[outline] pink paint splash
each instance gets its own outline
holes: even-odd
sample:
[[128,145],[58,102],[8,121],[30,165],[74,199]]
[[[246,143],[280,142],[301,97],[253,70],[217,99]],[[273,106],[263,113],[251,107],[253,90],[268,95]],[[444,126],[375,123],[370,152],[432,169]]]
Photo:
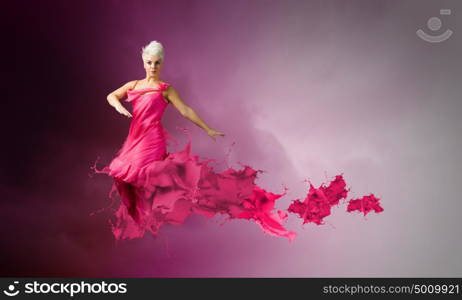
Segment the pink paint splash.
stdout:
[[371,194],[367,196],[363,196],[362,198],[355,199],[351,199],[347,207],[347,212],[357,211],[362,212],[363,212],[364,216],[368,214],[369,212],[374,211],[377,213],[384,211],[379,202],[380,199],[376,197],[372,194]]
[[[166,224],[181,226],[189,215],[196,214],[211,218],[218,214],[227,215],[227,220],[236,219],[253,220],[266,234],[287,238],[292,242],[297,233],[287,230],[282,224],[287,221],[288,215],[283,209],[274,212],[276,200],[287,194],[287,187],[282,195],[271,193],[256,185],[255,181],[260,171],[246,165],[240,170],[229,168],[217,174],[209,164],[212,160],[199,161],[199,156],[191,154],[191,140],[182,151],[168,154],[165,159],[154,162],[137,175],[141,183],[138,187],[116,178],[109,195],[114,204],[114,192],[118,191],[121,202],[115,214],[115,221],[111,223],[113,233],[116,239],[131,239],[143,237],[147,230],[157,236],[161,227]],[[304,201],[294,200],[287,211],[298,215],[305,223],[325,224],[323,219],[331,214],[332,207],[339,204],[339,200],[347,198],[348,191],[342,175],[338,175],[326,186],[322,185],[317,189],[310,183],[309,191]],[[372,211],[379,213],[383,211],[378,199],[373,194],[349,201],[347,212],[360,211],[365,215]],[[110,168],[98,170],[95,163],[92,169],[97,173],[110,174]]]
[[252,219],[256,221],[265,232],[277,236],[282,236],[286,237],[291,241],[296,237],[296,232],[288,231],[281,225],[288,217],[287,213],[279,209],[276,214],[271,212],[274,210],[275,201],[287,193],[286,192],[282,194],[274,194],[266,191],[254,185],[252,196],[244,200],[244,206],[245,210],[240,213],[239,218]]
[[318,188],[316,188],[310,183],[310,188],[308,194],[303,202],[297,199],[289,206],[288,211],[299,215],[299,217],[303,219],[303,224],[312,222],[318,225],[324,224],[323,219],[331,214],[331,207],[338,204],[340,199],[345,198],[348,192],[345,188],[346,184],[342,176],[343,175],[337,175],[333,181],[326,187],[322,185]]
[[[126,239],[141,238],[147,230],[154,235],[158,234],[161,227],[166,224],[181,225],[190,214],[198,214],[210,218],[218,214],[226,215],[230,219],[241,219],[252,220],[259,225],[265,233],[276,236],[286,237],[291,241],[295,238],[295,233],[284,228],[283,223],[287,218],[287,214],[282,211],[273,212],[275,201],[285,194],[274,194],[266,191],[255,184],[258,172],[249,166],[245,166],[241,171],[230,168],[222,172],[217,173],[208,164],[211,160],[199,161],[198,156],[190,154],[191,146],[190,140],[183,151],[168,154],[165,159],[153,162],[139,172],[135,183],[130,183],[114,178],[114,184],[109,195],[113,198],[113,192],[117,190],[121,199],[121,203],[115,214],[115,221],[111,223],[114,236],[118,239]],[[110,175],[111,169],[106,167],[98,171],[96,164],[91,168],[97,173],[102,173]]]
[[[331,214],[332,207],[339,204],[339,200],[346,198],[349,191],[345,188],[346,184],[342,175],[337,175],[333,181],[332,180],[328,186],[321,185],[319,188],[315,188],[310,181],[310,186],[308,194],[303,202],[297,199],[289,206],[288,211],[297,215],[303,220],[303,224],[310,223],[314,223],[318,225],[324,224],[323,219]],[[360,199],[353,199],[349,201],[347,212],[355,211],[356,210],[364,212],[365,215],[373,209],[377,214],[383,211],[383,209],[379,203],[379,199],[372,195],[368,196],[365,196]]]
[[[211,218],[219,214],[227,216],[227,220],[236,219],[253,220],[266,234],[287,238],[292,242],[297,233],[288,230],[282,225],[287,221],[288,215],[283,209],[274,212],[276,200],[287,194],[287,187],[282,195],[271,193],[256,185],[255,181],[260,171],[246,165],[240,170],[229,168],[217,174],[209,164],[212,160],[199,161],[199,156],[191,154],[191,139],[182,151],[168,154],[165,159],[153,162],[138,174],[138,187],[116,178],[108,196],[115,202],[114,192],[118,191],[121,202],[115,214],[115,221],[111,223],[112,231],[116,239],[131,239],[143,237],[147,230],[157,236],[161,227],[166,224],[181,226],[189,215],[196,214]],[[305,200],[293,200],[287,211],[297,215],[306,223],[324,224],[324,218],[330,215],[332,207],[339,204],[340,200],[346,198],[349,191],[342,175],[338,175],[326,187],[323,183],[318,189],[311,184]],[[365,215],[372,211],[379,213],[383,211],[378,199],[373,194],[349,201],[347,212],[360,211]],[[92,168],[97,173],[111,174],[108,167],[98,171],[96,163]]]

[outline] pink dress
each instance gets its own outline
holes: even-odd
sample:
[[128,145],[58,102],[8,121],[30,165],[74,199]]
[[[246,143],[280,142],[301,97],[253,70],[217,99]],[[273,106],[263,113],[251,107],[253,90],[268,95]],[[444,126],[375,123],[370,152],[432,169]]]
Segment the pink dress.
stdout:
[[248,166],[240,170],[228,169],[217,174],[208,164],[211,160],[199,161],[199,156],[190,154],[191,142],[190,140],[183,151],[168,154],[166,139],[168,135],[160,122],[168,103],[161,93],[170,86],[166,83],[161,83],[157,89],[151,88],[136,90],[129,90],[126,102],[133,104],[132,119],[127,137],[122,147],[109,165],[101,170],[96,170],[96,163],[93,168],[96,173],[106,173],[115,180],[110,195],[117,190],[121,200],[120,205],[115,214],[115,222],[112,222],[112,231],[117,239],[126,239],[142,237],[147,230],[156,236],[162,224],[181,225],[188,216],[194,213],[210,218],[219,213],[227,215],[231,219],[246,219],[255,221],[267,234],[286,237],[292,240],[296,234],[283,228],[282,222],[288,217],[284,211],[273,212],[275,201],[285,194],[275,194],[265,191],[254,183],[259,172]]
[[164,99],[162,92],[168,88],[168,84],[162,82],[158,89],[151,88],[147,88],[136,90],[129,89],[127,92],[127,97],[125,101],[133,104],[133,118],[130,125],[128,137],[119,152],[117,157],[112,161],[109,167],[111,171],[109,175],[137,186],[139,182],[137,176],[140,170],[155,161],[164,159],[167,155],[166,146],[166,133],[161,123],[162,116],[169,103]]

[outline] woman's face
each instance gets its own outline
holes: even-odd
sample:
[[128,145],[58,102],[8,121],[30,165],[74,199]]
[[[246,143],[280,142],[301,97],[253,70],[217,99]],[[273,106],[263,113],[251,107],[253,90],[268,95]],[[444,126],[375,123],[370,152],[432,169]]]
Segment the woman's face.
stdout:
[[160,73],[163,63],[160,57],[152,55],[146,55],[143,57],[144,67],[146,71],[149,76],[158,76]]

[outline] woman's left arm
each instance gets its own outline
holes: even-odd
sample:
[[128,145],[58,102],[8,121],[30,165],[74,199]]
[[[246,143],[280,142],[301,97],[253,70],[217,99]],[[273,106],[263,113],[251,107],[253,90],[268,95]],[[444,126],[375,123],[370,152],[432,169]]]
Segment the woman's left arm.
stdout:
[[224,137],[224,134],[209,127],[192,108],[185,103],[184,102],[179,95],[179,93],[170,85],[167,90],[167,97],[168,99],[180,113],[184,117],[188,119],[195,124],[203,129],[211,138],[215,140],[215,136],[219,135]]

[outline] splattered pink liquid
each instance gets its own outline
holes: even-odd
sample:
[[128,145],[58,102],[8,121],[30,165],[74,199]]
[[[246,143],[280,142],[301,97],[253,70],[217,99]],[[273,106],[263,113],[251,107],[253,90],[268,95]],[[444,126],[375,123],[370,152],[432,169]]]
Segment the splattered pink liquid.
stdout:
[[[191,154],[191,140],[182,151],[167,153],[167,141],[170,137],[161,124],[161,119],[168,103],[161,94],[169,85],[161,82],[158,89],[129,90],[126,101],[133,104],[133,116],[128,135],[122,147],[109,165],[100,170],[93,166],[94,172],[107,174],[115,180],[110,193],[111,198],[116,190],[121,200],[115,215],[115,220],[112,224],[112,230],[116,239],[129,239],[142,237],[148,231],[157,236],[161,227],[166,224],[181,225],[190,214],[199,214],[209,218],[219,214],[224,214],[230,219],[241,219],[254,220],[266,234],[294,239],[296,233],[286,229],[283,224],[289,215],[283,210],[275,211],[275,201],[286,194],[272,194],[254,183],[259,172],[248,165],[239,170],[229,168],[222,172],[215,172],[209,164],[210,160],[200,161],[198,156]],[[343,177],[339,175],[329,186],[316,189],[311,185],[305,201],[295,200],[287,210],[303,218],[303,223],[312,222],[320,225],[324,217],[330,215],[331,207],[338,204],[339,200],[346,197],[347,193]],[[372,195],[362,199],[351,200],[348,208],[348,212],[356,210],[366,213],[373,210],[377,213],[383,211],[377,199]]]

